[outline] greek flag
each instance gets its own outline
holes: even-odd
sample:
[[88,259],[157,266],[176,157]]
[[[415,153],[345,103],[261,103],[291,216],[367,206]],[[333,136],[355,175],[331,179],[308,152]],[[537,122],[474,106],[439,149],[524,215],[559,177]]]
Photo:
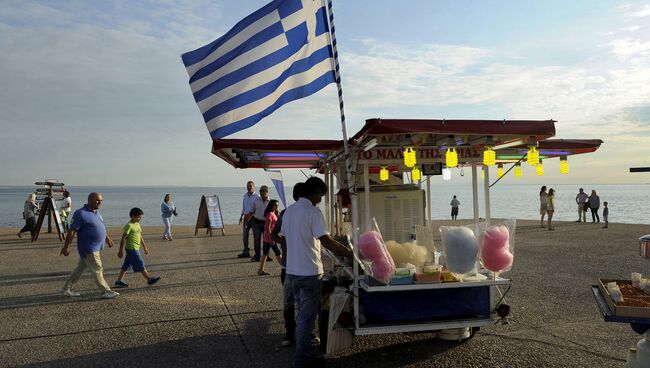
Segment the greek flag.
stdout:
[[275,187],[279,197],[282,203],[284,208],[288,207],[287,206],[285,193],[282,174],[280,170],[265,169]]
[[325,8],[322,0],[275,0],[242,20],[223,36],[207,45],[181,56],[190,77],[189,82],[195,100],[202,114],[212,138],[221,138],[252,126],[286,103],[313,94],[335,80],[331,46]]

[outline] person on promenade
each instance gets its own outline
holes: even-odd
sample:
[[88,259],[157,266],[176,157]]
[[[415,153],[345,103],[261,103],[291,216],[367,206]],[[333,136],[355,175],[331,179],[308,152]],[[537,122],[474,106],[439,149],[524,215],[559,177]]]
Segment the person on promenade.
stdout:
[[[266,185],[262,185],[259,191],[261,196],[258,196],[253,200],[249,214],[251,217],[251,226],[253,230],[254,249],[255,255],[251,258],[251,262],[259,262],[261,259],[261,243],[264,230],[265,219],[264,212],[269,203],[268,188]],[[267,257],[267,261],[272,261],[273,258]]]
[[608,218],[609,212],[608,203],[609,202],[605,201],[603,203],[604,208],[603,211],[603,217],[605,224],[603,227],[604,228],[608,228]]
[[323,361],[316,357],[311,342],[311,336],[316,318],[319,313],[322,283],[323,265],[321,259],[321,245],[337,254],[352,258],[352,251],[332,238],[327,230],[322,212],[317,206],[320,202],[323,195],[327,193],[327,186],[320,178],[312,177],[305,182],[302,195],[297,202],[288,207],[284,215],[281,232],[285,236],[287,245],[287,275],[285,281],[283,294],[286,306],[286,301],[289,296],[293,297],[298,308],[298,314],[295,337],[296,345],[294,356],[294,368],[300,368],[310,364],[317,364]]
[[539,194],[540,200],[540,206],[541,224],[541,228],[545,228],[544,221],[544,216],[546,215],[548,202],[547,197],[546,186],[542,186]]
[[551,188],[548,192],[547,199],[547,203],[548,225],[548,230],[551,231],[555,230],[552,224],[552,219],[554,214],[555,206],[555,202],[554,195],[555,191]]
[[592,190],[591,194],[589,197],[588,201],[589,207],[591,211],[592,217],[592,222],[596,223],[600,223],[600,218],[598,214],[598,210],[600,206],[600,200],[595,190]]
[[265,218],[263,238],[263,246],[262,255],[258,272],[258,275],[271,275],[264,269],[267,258],[268,258],[270,249],[272,248],[279,262],[282,262],[280,249],[276,243],[272,238],[271,233],[277,221],[279,202],[276,200],[270,200],[264,212]]
[[454,195],[450,203],[451,207],[451,214],[452,220],[457,220],[458,213],[459,211],[459,207],[460,203],[456,195]]
[[171,230],[172,216],[176,215],[176,209],[172,201],[171,202],[171,197],[169,193],[164,195],[164,199],[161,205],[162,219],[164,227],[164,231],[163,238],[164,240],[173,241]]
[[250,232],[251,228],[252,216],[249,214],[251,210],[253,201],[259,196],[255,192],[254,181],[248,181],[246,186],[248,191],[243,195],[242,210],[241,215],[239,220],[239,224],[243,226],[243,252],[236,257],[241,258],[250,258],[249,243]]
[[577,221],[575,222],[586,222],[586,218],[585,207],[588,200],[589,196],[585,193],[583,188],[579,188],[579,192],[576,196],[576,203],[578,206],[578,213],[579,217]]
[[[283,315],[285,327],[285,336],[280,345],[284,347],[293,346],[295,339],[295,328],[296,324],[295,319],[295,311],[293,294],[289,293],[283,297]],[[274,240],[281,245],[281,249],[282,257],[279,261],[281,268],[280,280],[283,287],[285,282],[286,274],[287,250],[285,238],[280,235],[283,216],[286,210],[286,208],[281,212],[273,230],[271,234],[273,240]],[[292,195],[295,203],[301,197],[304,186],[304,182],[299,182],[294,185]]]
[[145,255],[148,255],[149,251],[142,235],[142,230],[140,224],[144,214],[140,208],[135,207],[129,211],[130,221],[124,226],[118,256],[121,259],[124,255],[124,251],[126,248],[126,255],[117,279],[114,284],[115,287],[127,287],[130,285],[124,279],[125,275],[129,268],[133,268],[133,272],[140,272],[146,280],[148,285],[153,285],[159,281],[161,277],[154,277],[150,276],[145,267],[144,260],[140,251],[141,246]]
[[64,228],[66,232],[69,230],[69,223],[70,215],[72,207],[72,201],[70,196],[70,192],[68,190],[64,190],[63,195],[64,199],[62,200],[62,204],[60,209],[60,213]]
[[97,286],[102,292],[101,297],[105,299],[111,299],[119,295],[119,293],[112,291],[103,276],[103,269],[100,252],[104,247],[104,243],[108,244],[109,248],[113,246],[113,242],[107,234],[105,225],[99,210],[103,203],[103,197],[101,193],[93,192],[88,195],[87,204],[74,212],[69,230],[66,237],[65,242],[60,252],[61,255],[68,256],[70,252],[70,246],[75,235],[78,235],[77,244],[77,248],[80,258],[78,264],[64,284],[62,292],[65,296],[72,297],[77,297],[81,294],[73,290],[72,286],[76,283],[87,268],[92,272]]
[[36,229],[36,223],[35,212],[38,208],[38,204],[36,202],[36,196],[34,193],[30,193],[24,203],[23,217],[25,220],[25,225],[16,235],[20,238],[22,238],[22,233],[29,231],[33,240]]

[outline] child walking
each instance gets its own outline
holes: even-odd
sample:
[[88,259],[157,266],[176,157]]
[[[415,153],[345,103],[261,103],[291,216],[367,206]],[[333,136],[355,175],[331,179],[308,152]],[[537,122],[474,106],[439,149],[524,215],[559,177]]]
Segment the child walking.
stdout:
[[141,245],[145,255],[148,255],[148,248],[143,238],[140,223],[143,217],[143,211],[137,207],[131,209],[129,214],[130,220],[124,227],[117,258],[121,259],[124,255],[124,249],[126,249],[126,255],[121,269],[118,278],[114,283],[115,287],[127,287],[130,285],[124,279],[126,273],[130,267],[136,272],[140,272],[147,281],[148,285],[153,285],[159,281],[161,277],[151,277],[145,268],[144,260],[140,251]]
[[605,224],[602,228],[608,228],[608,213],[609,215],[608,202],[606,201],[604,202],[603,203],[604,207],[603,212],[603,216]]
[[261,276],[270,274],[264,270],[265,264],[268,258],[270,249],[272,249],[281,264],[281,252],[278,246],[272,238],[271,233],[278,219],[278,214],[279,202],[276,200],[270,200],[264,212],[265,221],[263,237],[263,250],[258,273]]

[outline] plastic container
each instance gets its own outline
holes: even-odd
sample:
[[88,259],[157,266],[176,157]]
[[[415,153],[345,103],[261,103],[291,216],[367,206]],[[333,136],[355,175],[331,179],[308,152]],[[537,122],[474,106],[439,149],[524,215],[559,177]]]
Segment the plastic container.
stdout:
[[640,366],[637,364],[636,357],[636,349],[634,348],[630,348],[627,355],[627,359],[624,368],[637,368]]
[[639,253],[642,258],[646,258],[646,259],[650,258],[650,234],[643,236],[639,238]]
[[650,367],[650,342],[645,338],[637,342],[636,351],[636,366],[641,367]]

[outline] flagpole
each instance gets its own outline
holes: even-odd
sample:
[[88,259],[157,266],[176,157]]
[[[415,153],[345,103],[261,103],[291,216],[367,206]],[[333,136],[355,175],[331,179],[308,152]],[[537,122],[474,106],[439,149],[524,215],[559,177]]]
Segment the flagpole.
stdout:
[[[333,54],[332,60],[338,92],[340,114],[342,129],[348,186],[352,209],[352,239],[354,246],[353,248],[355,259],[359,259],[358,248],[357,246],[359,237],[358,230],[359,217],[356,188],[356,166],[353,162],[348,138],[344,107],[343,95],[338,57],[337,46],[332,5],[332,0],[327,0],[327,10],[329,17],[329,29],[328,36],[331,42]],[[356,328],[359,328],[358,307],[358,270],[358,263],[353,260],[353,272],[355,279],[353,283],[355,322]],[[364,189],[368,191],[369,187]]]

